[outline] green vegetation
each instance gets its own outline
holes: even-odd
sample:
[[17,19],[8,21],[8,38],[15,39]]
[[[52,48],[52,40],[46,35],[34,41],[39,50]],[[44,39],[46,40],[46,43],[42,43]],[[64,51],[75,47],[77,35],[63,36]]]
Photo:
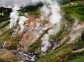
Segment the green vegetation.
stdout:
[[[72,18],[76,18],[81,21],[84,22],[84,17],[83,16],[84,16],[84,12],[83,11],[84,10],[84,5],[82,5],[83,3],[77,3],[77,2],[75,2],[73,4],[77,3],[77,5],[73,5],[71,3],[65,4],[65,5],[62,5],[62,7],[65,12],[66,13],[65,18],[66,16],[68,17],[69,16],[70,17],[71,16]],[[69,15],[67,16],[67,15]],[[82,1],[81,1],[82,2]]]
[[84,62],[84,51],[83,53],[75,54],[73,54],[69,60],[66,62]]
[[38,47],[41,46],[41,40],[39,40],[30,46],[28,48],[29,51],[39,51],[40,48]]

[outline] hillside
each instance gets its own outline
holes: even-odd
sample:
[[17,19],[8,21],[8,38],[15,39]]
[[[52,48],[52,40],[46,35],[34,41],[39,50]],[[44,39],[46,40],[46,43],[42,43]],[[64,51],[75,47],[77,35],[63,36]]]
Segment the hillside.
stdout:
[[[73,0],[67,1],[60,3],[55,2],[54,0],[52,2],[51,0],[43,3],[40,3],[36,5],[31,5],[24,7],[18,8],[20,7],[8,8],[0,7],[0,62],[84,62],[84,27],[84,1],[82,0]],[[15,15],[12,15],[13,14]]]

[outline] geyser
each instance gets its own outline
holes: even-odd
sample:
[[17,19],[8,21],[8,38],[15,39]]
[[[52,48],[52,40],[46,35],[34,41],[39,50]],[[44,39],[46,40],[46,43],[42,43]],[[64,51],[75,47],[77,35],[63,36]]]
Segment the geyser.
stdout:
[[16,4],[12,9],[12,13],[11,11],[9,18],[10,16],[10,21],[9,28],[11,28],[15,26],[19,18],[19,14],[18,10],[20,10],[20,9]]
[[44,52],[48,52],[46,51],[50,48],[48,47],[51,47],[51,45],[49,41],[49,35],[47,34],[45,34],[41,40],[42,40],[42,44],[41,51]]
[[25,29],[25,24],[24,26],[25,22],[29,19],[24,16],[20,16],[19,19],[19,20],[20,32],[24,31]]
[[44,5],[41,10],[42,15],[41,13],[42,20],[43,19],[48,20],[49,24],[52,25],[51,29],[47,31],[49,32],[43,36],[42,41],[42,45],[43,45],[45,46],[41,47],[41,51],[44,52],[46,52],[48,49],[49,48],[51,47],[50,41],[49,40],[51,39],[50,36],[53,36],[57,34],[61,29],[61,21],[62,23],[61,19],[62,19],[60,7],[56,0],[46,0],[45,2],[44,0]]

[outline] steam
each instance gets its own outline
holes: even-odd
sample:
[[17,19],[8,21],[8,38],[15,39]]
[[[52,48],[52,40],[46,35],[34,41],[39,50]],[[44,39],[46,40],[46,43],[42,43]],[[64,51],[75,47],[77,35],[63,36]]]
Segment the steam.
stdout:
[[55,24],[60,23],[62,17],[60,13],[61,12],[59,4],[55,1],[53,1],[53,3],[49,6],[51,7],[51,11],[52,15],[51,15],[49,20],[51,24]]
[[[44,5],[41,10],[41,18],[43,19],[49,20],[49,24],[50,23],[53,25],[59,23],[60,23],[62,17],[60,13],[61,13],[60,7],[58,3],[54,0],[46,0],[42,3],[44,3]],[[48,18],[49,18],[50,19],[48,19]]]
[[24,31],[25,27],[25,22],[29,19],[24,16],[20,16],[19,19],[19,20],[20,32]]
[[11,11],[9,18],[10,16],[10,21],[9,28],[11,28],[15,26],[19,18],[19,14],[18,10],[20,9],[16,4],[12,9],[12,13]]
[[[16,27],[17,21],[18,23],[20,28],[20,32],[24,31],[25,27],[24,23],[25,25],[25,21],[27,21],[29,19],[24,16],[19,16],[19,11],[17,11],[21,9],[20,8],[18,5],[14,5],[13,9],[12,7],[12,13],[11,11],[9,18],[10,16],[10,21],[9,28],[13,28],[15,25]],[[25,13],[26,17],[27,16],[29,15]],[[20,22],[18,22],[18,21],[19,21]]]
[[48,21],[52,26],[52,27],[49,31],[48,29],[48,33],[43,36],[42,41],[42,42],[43,47],[42,45],[41,50],[43,52],[46,52],[51,46],[51,44],[49,40],[51,39],[50,36],[52,36],[53,34],[53,36],[57,34],[61,29],[61,21],[62,17],[60,12],[61,12],[59,4],[58,5],[57,1],[53,0],[46,0],[42,3],[44,3],[44,5],[41,10],[41,19],[43,19],[48,20]]
[[51,47],[51,43],[49,41],[49,35],[47,34],[45,34],[41,40],[43,41],[42,44],[41,51],[44,52],[48,52],[46,51],[50,48],[48,47]]
[[45,20],[43,19],[48,20],[49,20],[50,10],[47,5],[45,5],[41,8],[40,12],[41,10],[41,20]]

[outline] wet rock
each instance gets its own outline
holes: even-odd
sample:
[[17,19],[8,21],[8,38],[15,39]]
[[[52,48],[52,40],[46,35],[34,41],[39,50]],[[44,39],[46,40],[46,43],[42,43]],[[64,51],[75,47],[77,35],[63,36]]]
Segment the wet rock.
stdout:
[[36,52],[27,52],[19,51],[15,50],[17,51],[13,51],[14,53],[18,58],[21,62],[34,62],[37,57],[38,59],[38,53]]

